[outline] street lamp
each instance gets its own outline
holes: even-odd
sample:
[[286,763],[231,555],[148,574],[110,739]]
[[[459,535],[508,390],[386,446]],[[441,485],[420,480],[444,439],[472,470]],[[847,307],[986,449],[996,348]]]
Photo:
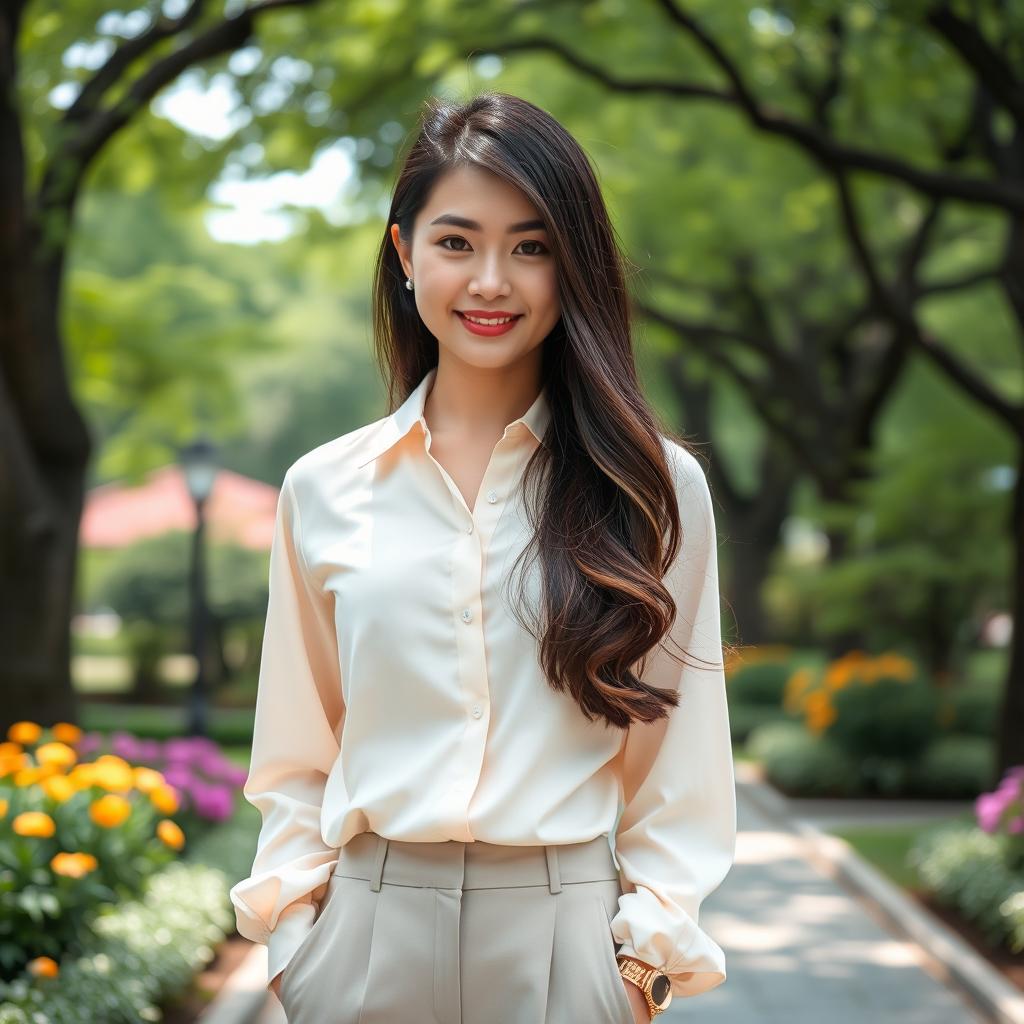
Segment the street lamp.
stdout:
[[179,458],[182,465],[189,492],[195,504],[196,522],[192,545],[190,583],[191,644],[197,665],[195,679],[191,690],[187,730],[189,735],[207,735],[207,688],[204,668],[208,614],[207,609],[203,537],[205,525],[204,508],[219,469],[216,446],[207,438],[201,437],[180,450]]

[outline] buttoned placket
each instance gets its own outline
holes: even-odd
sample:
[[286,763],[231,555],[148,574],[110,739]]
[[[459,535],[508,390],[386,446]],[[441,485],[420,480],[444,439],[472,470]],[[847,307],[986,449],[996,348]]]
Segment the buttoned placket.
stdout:
[[460,692],[465,713],[465,727],[461,746],[452,766],[452,781],[448,791],[449,827],[460,841],[474,841],[468,822],[470,801],[480,778],[490,720],[490,690],[484,631],[482,596],[488,546],[506,505],[509,493],[515,485],[529,455],[520,431],[528,430],[520,421],[509,425],[493,449],[472,509],[447,471],[430,453],[430,431],[421,418],[427,454],[443,478],[451,494],[455,529],[451,559],[452,601]]

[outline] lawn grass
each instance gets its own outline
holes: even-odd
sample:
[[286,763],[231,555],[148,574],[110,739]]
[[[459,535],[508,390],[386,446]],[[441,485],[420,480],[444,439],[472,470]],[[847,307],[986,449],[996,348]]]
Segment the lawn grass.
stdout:
[[964,822],[972,825],[975,819],[973,813],[968,811],[960,815],[953,815],[946,819],[925,822],[875,826],[850,826],[828,829],[829,833],[845,840],[865,859],[901,888],[920,888],[920,882],[914,868],[907,864],[907,853],[921,834],[943,823]]

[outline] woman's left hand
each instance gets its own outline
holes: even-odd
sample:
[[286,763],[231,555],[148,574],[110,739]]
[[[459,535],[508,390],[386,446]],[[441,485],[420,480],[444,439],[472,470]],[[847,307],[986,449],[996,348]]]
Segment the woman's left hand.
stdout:
[[635,1024],[649,1024],[651,1017],[646,998],[640,988],[632,982],[623,977],[622,982],[626,989],[628,1001],[633,1012]]

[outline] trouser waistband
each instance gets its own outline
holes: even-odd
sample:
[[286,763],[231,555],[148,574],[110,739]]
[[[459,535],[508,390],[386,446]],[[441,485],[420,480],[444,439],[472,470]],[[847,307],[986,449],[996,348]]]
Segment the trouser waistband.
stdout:
[[382,883],[452,889],[491,888],[544,885],[553,893],[559,892],[563,884],[619,878],[606,833],[580,843],[519,846],[462,841],[416,842],[392,840],[371,831],[355,835],[340,851],[334,874],[367,880],[372,891],[379,891]]

